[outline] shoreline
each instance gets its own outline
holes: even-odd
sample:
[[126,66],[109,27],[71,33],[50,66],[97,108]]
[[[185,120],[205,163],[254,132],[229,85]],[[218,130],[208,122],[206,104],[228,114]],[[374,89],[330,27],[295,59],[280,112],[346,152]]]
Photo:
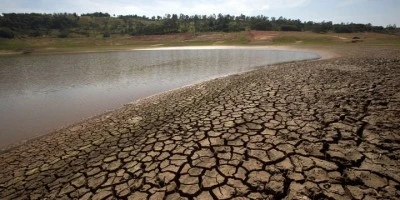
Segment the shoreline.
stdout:
[[164,47],[156,46],[149,45],[149,46],[130,48],[129,47],[120,49],[116,48],[91,50],[72,50],[70,51],[65,49],[60,51],[34,51],[30,53],[24,54],[23,52],[7,51],[0,51],[0,57],[14,56],[35,55],[49,55],[72,54],[99,53],[116,52],[129,52],[141,50],[177,50],[181,49],[183,50],[187,49],[189,50],[224,49],[253,49],[276,50],[283,50],[304,51],[311,52],[319,54],[320,52],[321,57],[328,58],[333,58],[339,56],[339,54],[332,51],[327,50],[318,46],[314,47],[299,46],[283,45],[216,45],[186,46],[168,46]]
[[297,51],[309,52],[314,53],[319,55],[322,57],[319,59],[327,59],[334,58],[342,56],[341,55],[332,51],[327,50],[326,48],[321,48],[323,49],[316,47],[314,48],[293,46],[269,45],[260,46],[242,45],[236,45],[228,46],[220,45],[217,45],[213,46],[182,46],[160,47],[152,47],[136,49],[131,49],[134,50],[198,50],[219,49],[249,49],[272,50],[276,50]]

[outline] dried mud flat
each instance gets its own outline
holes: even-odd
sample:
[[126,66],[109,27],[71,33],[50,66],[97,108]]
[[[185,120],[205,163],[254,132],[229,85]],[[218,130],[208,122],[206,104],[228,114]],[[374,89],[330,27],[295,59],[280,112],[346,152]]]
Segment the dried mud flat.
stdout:
[[0,199],[218,199],[400,199],[400,51],[391,48],[361,52],[356,56],[308,62],[282,64],[242,74],[218,79],[159,95],[127,105],[119,109],[68,127],[0,153]]

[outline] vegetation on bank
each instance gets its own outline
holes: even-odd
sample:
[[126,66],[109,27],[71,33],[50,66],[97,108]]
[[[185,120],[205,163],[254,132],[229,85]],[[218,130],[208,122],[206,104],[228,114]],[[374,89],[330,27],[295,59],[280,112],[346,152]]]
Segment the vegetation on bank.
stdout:
[[[170,46],[192,46],[215,45],[286,45],[310,48],[308,47],[328,46],[332,47],[336,46],[340,47],[345,46],[387,46],[400,47],[400,36],[369,32],[361,33],[333,33],[319,34],[311,32],[293,32],[271,31],[244,31],[231,33],[217,32],[212,32],[195,34],[185,33],[181,33],[162,35],[124,36],[114,36],[107,38],[82,37],[78,38],[33,37],[9,39],[0,39],[0,52],[21,52],[25,53],[34,52],[68,52],[95,51],[124,50],[138,48]],[[354,37],[361,38],[357,42],[353,42]]]
[[112,16],[107,13],[98,12],[79,15],[67,13],[48,14],[28,13],[4,13],[0,18],[0,37],[5,38],[37,37],[80,38],[84,37],[93,38],[107,38],[114,35],[120,36],[159,35],[177,33],[186,33],[195,34],[213,32],[239,32],[252,30],[267,31],[308,31],[318,33],[349,33],[370,32],[398,34],[400,30],[396,25],[390,25],[386,27],[378,26],[374,26],[371,24],[362,24],[348,23],[334,24],[331,22],[315,22],[311,21],[303,22],[298,19],[289,19],[282,17],[277,18],[273,17],[259,16],[248,16],[242,15],[238,16],[230,15],[192,15],[176,14],[150,17],[133,15],[128,15]]

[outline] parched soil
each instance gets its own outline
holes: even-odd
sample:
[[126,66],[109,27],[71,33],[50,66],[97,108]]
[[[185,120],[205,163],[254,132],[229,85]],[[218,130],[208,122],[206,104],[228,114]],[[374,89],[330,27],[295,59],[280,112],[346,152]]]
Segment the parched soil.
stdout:
[[369,199],[400,199],[400,50],[381,49],[359,53],[355,56],[316,61],[281,64],[242,74],[221,78],[132,103],[112,112],[98,116],[0,153],[0,199],[162,199]]

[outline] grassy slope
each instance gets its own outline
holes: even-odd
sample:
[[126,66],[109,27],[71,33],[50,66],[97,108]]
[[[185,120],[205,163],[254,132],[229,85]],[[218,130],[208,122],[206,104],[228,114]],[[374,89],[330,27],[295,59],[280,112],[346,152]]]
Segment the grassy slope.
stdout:
[[[0,39],[0,52],[20,52],[27,50],[37,52],[62,52],[120,50],[157,46],[179,46],[202,45],[286,45],[302,47],[323,46],[329,45],[331,46],[354,45],[377,46],[386,45],[400,47],[400,36],[374,33],[362,33],[340,34],[331,33],[323,34],[319,34],[308,32],[273,32],[251,31],[252,32],[229,33],[203,33],[198,35],[182,34],[155,36],[137,36],[133,37],[127,36],[113,36],[110,38],[68,38],[64,39],[58,38],[39,38],[7,39]],[[355,44],[350,41],[355,36],[360,37],[363,41]]]

